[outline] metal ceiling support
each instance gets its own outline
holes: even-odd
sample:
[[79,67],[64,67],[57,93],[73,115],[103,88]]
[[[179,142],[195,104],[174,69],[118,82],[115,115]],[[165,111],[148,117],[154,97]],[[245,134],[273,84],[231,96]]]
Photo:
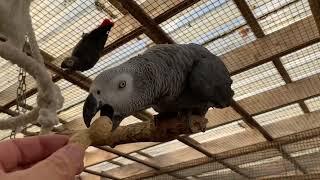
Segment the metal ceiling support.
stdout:
[[[284,81],[288,84],[288,83],[292,83],[292,81],[288,73],[281,62],[282,61],[278,58],[276,58],[276,59],[272,61],[274,65]],[[298,101],[299,106],[300,106],[304,113],[310,113],[310,111],[304,101],[300,101],[299,103]]]
[[121,167],[122,166],[123,166],[125,165],[117,161],[113,160],[112,160],[107,161],[113,164],[117,165]]
[[202,0],[183,0],[185,1],[180,1],[180,2],[170,9],[169,9],[158,16],[154,18],[154,21],[158,24],[160,24],[164,22],[174,16],[188,8],[197,3],[201,1]]
[[[89,91],[90,85],[92,82],[93,81],[89,78],[77,72],[67,72],[63,70],[57,66],[53,64],[49,61],[45,61],[45,63],[46,67],[52,71],[60,76],[61,76],[66,80],[76,85],[82,89],[86,91]],[[45,52],[42,52],[42,55],[46,58],[44,59],[54,58]]]
[[[265,36],[265,35],[262,29],[257,20],[254,16],[246,1],[244,0],[234,0],[234,1],[241,13],[245,19],[247,23],[252,30],[252,31],[257,38],[261,38]],[[286,83],[291,83],[292,81],[288,73],[281,62],[280,58],[275,58],[272,62],[283,79]],[[304,102],[299,102],[299,104],[301,108],[305,113],[309,113],[310,112],[307,106]]]
[[[166,20],[182,11],[196,3],[200,1],[201,0],[186,0],[181,2],[175,6],[156,17],[154,19],[155,22],[158,23],[164,22]],[[144,30],[141,26],[128,34],[105,47],[103,54],[104,55],[108,53],[126,43],[131,40],[140,35],[144,32]],[[298,45],[297,47],[286,50],[286,53],[289,53],[315,43],[319,41],[318,37],[317,39],[313,39],[302,45]],[[249,67],[242,68],[233,72],[230,73],[232,74],[236,74],[244,71],[255,66],[257,66],[270,60],[265,60],[260,62]],[[73,82],[80,78],[81,80],[81,77],[79,77],[80,73],[73,73],[72,76],[68,74],[65,74],[64,78],[65,77]],[[61,71],[56,71],[57,67],[59,70],[60,68],[54,65],[53,66],[49,66],[47,67],[57,74]],[[288,29],[292,31],[291,29],[297,29],[292,26],[296,26],[297,23],[290,25],[283,29]],[[56,68],[51,68],[51,67],[55,67]]]
[[251,115],[236,102],[237,101],[232,100],[231,107],[239,114],[243,117],[244,122],[245,122],[252,128],[257,130],[269,141],[273,141],[273,139],[271,135],[258,123],[253,119]]
[[289,153],[288,153],[283,149],[281,145],[279,145],[278,148],[279,152],[281,153],[283,158],[286,159],[293,164],[296,169],[300,171],[304,174],[308,174],[307,170],[300,165],[295,159],[296,158],[291,157]]
[[[261,38],[265,36],[265,35],[262,29],[257,20],[254,16],[246,1],[244,0],[234,0],[235,3],[248,24],[252,30],[254,34],[257,38]],[[275,58],[272,62],[283,79],[286,83],[291,83],[292,81],[288,73],[281,62],[280,58]],[[299,104],[302,109],[305,113],[309,113],[310,112],[307,106],[304,102],[299,102]]]
[[[265,36],[264,32],[263,31],[257,20],[254,16],[246,1],[244,0],[234,0],[235,3],[248,24],[257,38],[261,38]],[[261,132],[268,141],[272,141],[273,139],[271,135],[261,126],[247,113],[245,112],[240,108],[239,108],[238,104],[234,104],[233,108],[240,114],[244,117],[244,120],[250,122],[248,123],[256,122],[253,125]],[[281,58],[275,58],[272,62],[284,81],[286,82],[284,83],[291,83],[292,81],[288,73],[284,67],[280,59]],[[281,152],[282,156],[283,157],[288,160],[299,170],[304,174],[308,173],[307,172],[304,168],[302,168],[298,162],[293,158],[284,150],[283,150],[281,146],[278,146],[278,150]],[[304,102],[305,101],[299,101],[299,104],[304,113],[308,113],[310,112],[307,106]]]
[[293,134],[278,138],[275,138],[273,142],[267,141],[263,142],[243,147],[216,154],[215,155],[216,159],[211,158],[207,157],[201,158],[194,160],[189,160],[191,161],[181,163],[166,167],[163,167],[161,172],[157,171],[149,172],[144,173],[129,177],[133,179],[145,178],[160,175],[182,170],[209,163],[216,162],[216,160],[223,160],[232,158],[260,151],[272,148],[275,148],[289,144],[314,138],[320,136],[320,128],[315,128],[313,129]]
[[[254,116],[264,113],[267,111],[270,111],[276,109],[293,104],[294,104],[300,101],[305,101],[303,100],[309,99],[315,97],[316,97],[320,94],[316,94],[316,95],[308,97],[301,99],[297,99],[299,100],[292,101],[289,103],[284,104],[280,106],[275,107],[271,109],[268,109],[260,113],[258,113],[254,114]],[[149,146],[148,146],[137,151],[135,152],[142,155],[143,155],[147,157],[149,156],[149,158],[153,158],[153,157],[141,151],[143,150],[154,146],[159,145],[159,143],[156,143],[156,144]],[[219,127],[220,126],[230,123],[240,120],[241,119],[235,119],[231,121],[229,121],[225,123],[210,127],[210,128],[206,130],[208,130]],[[100,163],[108,161],[111,161],[116,158],[113,158],[109,160],[105,160],[101,161],[91,164],[88,166],[87,167],[93,166]],[[277,98],[276,96],[275,98]],[[281,97],[281,94],[280,95]]]
[[211,158],[216,159],[216,161],[221,164],[227,168],[228,168],[242,176],[249,179],[251,178],[246,174],[240,170],[240,168],[236,166],[229,163],[225,162],[222,160],[218,160],[215,155],[211,153],[204,148],[203,149],[202,145],[193,139],[187,136],[182,136],[176,139],[180,140],[179,141],[202,153],[206,155],[207,157]]
[[277,177],[264,178],[264,180],[312,180],[319,179],[320,175],[320,173],[312,173],[314,174],[300,175],[285,175]]
[[[139,163],[151,168],[152,168],[158,171],[161,171],[161,168],[158,166],[150,162],[143,160],[140,159],[130,155],[117,150],[109,147],[99,147],[97,146],[96,148],[109,152],[128,159]],[[172,176],[178,179],[183,179],[183,177],[182,177],[177,174],[173,173],[169,173],[168,175]],[[118,164],[118,165],[122,163],[115,163],[115,161],[111,160],[107,161],[111,163]],[[91,164],[89,167],[92,166]]]
[[86,169],[84,169],[83,172],[84,172],[98,176],[110,179],[121,180],[119,178],[109,175],[105,173],[102,173]]
[[175,173],[170,173],[166,175],[171,176],[175,178],[176,179],[187,179],[185,177]]
[[318,28],[320,34],[320,1],[318,0],[309,0],[309,3],[313,16]]
[[[159,26],[134,0],[120,0],[124,8],[128,10],[134,18],[138,20],[140,24],[142,24],[146,29],[146,33],[154,42],[158,44],[165,43],[173,44],[175,43],[168,34],[165,33]],[[213,157],[213,155],[209,152],[202,148],[201,145],[195,143],[196,141],[192,142],[193,139],[190,138],[186,136],[184,137],[179,137],[178,140],[195,149],[203,153],[209,157]],[[241,175],[247,178],[248,178],[248,176],[240,171],[238,168],[225,162],[221,161],[220,163],[224,165],[228,168]]]
[[[38,91],[37,87],[33,87],[35,88],[31,88],[30,90],[26,91],[25,95],[26,97],[27,98],[37,93]],[[16,105],[16,99],[13,100],[3,106],[3,108],[8,109],[15,105]],[[56,82],[62,79],[62,77],[58,75],[54,75],[52,78],[52,81],[55,82]]]
[[258,113],[251,114],[251,116],[255,116],[261,114],[271,111],[284,107],[294,104],[299,103],[299,102],[314,98],[320,96],[320,94],[316,94],[302,98],[298,100],[290,101],[289,103],[281,104],[283,105],[273,107],[269,109],[264,110]]
[[[115,157],[107,160],[99,161],[89,165],[85,166],[85,168],[99,164],[104,162],[108,162],[112,161],[117,158],[119,157]],[[145,149],[153,147],[160,144],[161,143],[155,143],[154,145],[148,146],[140,149],[136,152],[141,151]],[[153,158],[152,155],[151,158]]]
[[[201,0],[185,0],[183,1],[171,8],[154,18],[154,21],[158,24],[160,24],[165,21],[177,14],[181,12],[191,6],[200,1]],[[142,26],[132,31],[119,39],[108,45],[104,48],[102,55],[105,55],[110,52],[121,46],[145,32],[145,30]]]
[[96,148],[112,153],[122,157],[124,157],[133,161],[140,163],[144,165],[152,168],[157,170],[161,170],[159,169],[161,168],[156,165],[150,162],[143,160],[140,159],[130,155],[117,150],[109,147],[103,147],[95,146]]
[[143,152],[140,150],[138,151],[136,151],[136,153],[145,157],[150,158],[154,158],[154,157],[148,154]]
[[159,25],[137,4],[134,0],[119,0],[124,8],[137,20],[138,20],[141,25],[146,28],[145,31],[147,32],[145,32],[150,38],[150,39],[159,44],[161,44],[170,43],[170,44],[174,43],[174,42],[169,35],[166,34],[163,29],[161,29]]
[[[76,82],[75,84],[79,81],[74,79],[78,78],[77,76],[82,74],[75,73],[73,77],[70,79],[69,79],[70,83],[72,81]],[[47,67],[55,69],[56,68],[58,67],[56,66],[50,66],[53,65],[49,63],[45,65],[47,65]],[[138,31],[137,31],[133,34],[136,35],[140,33],[143,33],[144,30],[143,29]],[[83,85],[83,86],[81,85],[83,88],[84,89],[88,87],[88,86]],[[71,74],[67,74],[64,76],[63,77],[67,76],[65,77],[70,78],[68,76]],[[132,35],[130,36],[129,36],[130,38],[126,37],[128,38],[126,40],[130,39],[131,38],[134,36]],[[156,39],[158,37],[155,37],[157,36],[153,37],[154,35],[150,35],[150,36]],[[119,41],[117,45],[121,44],[122,43],[126,41],[124,41],[123,40],[120,44]],[[199,2],[197,1],[187,1],[190,2]],[[148,22],[148,20],[151,20],[149,19],[142,19],[145,20]],[[153,25],[155,25],[151,23],[151,27]],[[170,41],[165,41],[167,42],[171,41],[169,40]],[[139,14],[139,12],[136,13]],[[115,48],[117,47],[115,46],[114,46]],[[58,68],[58,69],[62,70],[59,68]],[[141,18],[144,16],[140,17]],[[157,26],[159,27],[158,24]],[[86,81],[88,80],[83,80]],[[156,20],[155,22],[157,22]],[[161,39],[160,40],[161,42]]]
[[123,7],[119,1],[117,0],[108,0],[110,3],[112,5],[116,8],[124,15],[128,14],[128,11],[124,8]]
[[140,27],[136,29],[127,34],[116,40],[112,43],[108,45],[104,48],[102,52],[102,56],[106,55],[107,54],[121,46],[137,37],[142,34],[144,33],[144,31],[143,27]]
[[[92,81],[91,79],[85,77],[80,73],[75,72],[71,73],[67,73],[57,66],[51,63],[52,62],[54,61],[54,57],[43,51],[41,51],[43,58],[44,56],[46,67],[58,75],[62,76],[63,78],[85,90],[88,90]],[[168,10],[164,12],[158,16],[154,18],[154,21],[158,24],[163,22],[175,15],[191,6],[196,3],[200,1],[201,0],[185,0]],[[106,46],[103,51],[102,55],[105,55],[110,52],[121,46],[145,32],[145,30],[143,27],[139,27],[126,35],[115,41],[109,45]]]
[[240,11],[242,15],[245,19],[247,23],[250,27],[255,36],[258,38],[264,37],[265,35],[261,27],[258,23],[252,12],[249,7],[246,1],[244,0],[233,0],[236,5]]

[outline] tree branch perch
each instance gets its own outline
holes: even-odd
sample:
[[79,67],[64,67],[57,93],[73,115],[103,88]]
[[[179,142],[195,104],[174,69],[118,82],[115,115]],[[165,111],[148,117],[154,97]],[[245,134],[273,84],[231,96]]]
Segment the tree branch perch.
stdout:
[[184,134],[189,134],[199,132],[205,129],[206,125],[208,121],[206,118],[198,116],[192,116],[191,118],[192,124],[190,128],[188,127],[188,123],[180,119],[169,119],[157,121],[157,126],[155,126],[154,120],[132,124],[126,126],[122,126],[118,127],[115,131],[111,132],[112,124],[111,120],[107,117],[104,116],[99,118],[93,122],[89,129],[80,130],[73,134],[70,139],[70,142],[74,142],[78,143],[82,145],[86,148],[90,146],[103,146],[107,145],[113,147],[117,145],[138,142],[165,142],[176,139],[179,135]]

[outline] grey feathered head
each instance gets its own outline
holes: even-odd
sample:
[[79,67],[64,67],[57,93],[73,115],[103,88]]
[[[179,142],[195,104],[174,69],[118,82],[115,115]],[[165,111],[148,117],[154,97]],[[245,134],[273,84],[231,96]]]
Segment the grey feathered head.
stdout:
[[113,122],[113,130],[117,128],[122,120],[136,111],[143,109],[147,104],[148,99],[145,92],[147,84],[143,80],[143,76],[136,72],[129,69],[124,68],[120,67],[116,67],[105,71],[98,75],[93,82],[90,88],[90,93],[85,102],[83,109],[83,115],[84,121],[87,127],[89,127],[92,119],[100,109],[100,116],[108,116]]

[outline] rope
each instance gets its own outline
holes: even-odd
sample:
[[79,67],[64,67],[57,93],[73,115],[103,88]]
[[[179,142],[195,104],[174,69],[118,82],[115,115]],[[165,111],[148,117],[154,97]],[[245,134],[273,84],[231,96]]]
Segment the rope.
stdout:
[[[0,56],[7,60],[11,61],[13,64],[17,64],[21,68],[19,71],[19,86],[17,90],[17,104],[16,111],[19,111],[20,115],[16,117],[11,117],[4,120],[0,120],[0,129],[13,129],[24,126],[30,123],[37,121],[41,124],[41,129],[40,134],[45,134],[50,132],[54,125],[58,124],[58,120],[56,111],[61,108],[64,100],[61,94],[60,88],[52,82],[52,80],[46,69],[37,43],[32,25],[32,20],[30,14],[30,6],[31,0],[25,0],[23,1],[15,1],[15,3],[7,3],[3,4],[0,0],[0,11],[7,12],[3,8],[9,9],[7,8],[13,9],[16,7],[24,7],[21,9],[17,9],[18,12],[14,14],[12,18],[2,18],[0,23],[4,25],[3,27],[14,27],[9,30],[17,32],[13,33],[6,32],[7,29],[2,29],[0,25],[0,36],[2,37],[0,40]],[[25,94],[26,86],[25,79],[27,71],[37,82],[38,89],[37,104],[39,105],[29,112],[27,112],[20,107],[25,104],[26,100]],[[15,44],[11,42],[21,42],[20,36],[27,32],[29,39],[25,39],[25,44],[22,41],[21,48],[19,43]],[[16,34],[16,37],[7,36],[11,34]],[[21,52],[22,46],[26,53]]]
[[[26,87],[26,83],[25,81],[26,77],[26,71],[22,68],[19,69],[18,82],[18,87],[16,91],[16,105],[15,112],[17,112],[19,114],[25,114],[27,110],[22,106],[26,105],[26,96],[25,94],[27,85]],[[32,55],[28,37],[27,35],[25,36],[26,40],[25,43],[23,47],[23,52],[27,54],[27,55],[31,57]],[[16,138],[16,134],[21,132],[27,128],[27,125],[22,126],[24,127],[17,127],[13,130],[12,130],[10,135],[10,139],[15,138]]]

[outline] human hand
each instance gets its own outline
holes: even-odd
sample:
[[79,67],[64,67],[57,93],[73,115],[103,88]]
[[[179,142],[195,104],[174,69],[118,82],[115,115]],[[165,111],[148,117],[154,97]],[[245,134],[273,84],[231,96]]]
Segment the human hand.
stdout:
[[85,149],[77,144],[68,144],[68,137],[61,135],[47,135],[43,136],[28,137],[21,139],[16,139],[0,142],[0,179],[3,180],[59,180],[74,180],[75,176],[83,171],[83,161]]

